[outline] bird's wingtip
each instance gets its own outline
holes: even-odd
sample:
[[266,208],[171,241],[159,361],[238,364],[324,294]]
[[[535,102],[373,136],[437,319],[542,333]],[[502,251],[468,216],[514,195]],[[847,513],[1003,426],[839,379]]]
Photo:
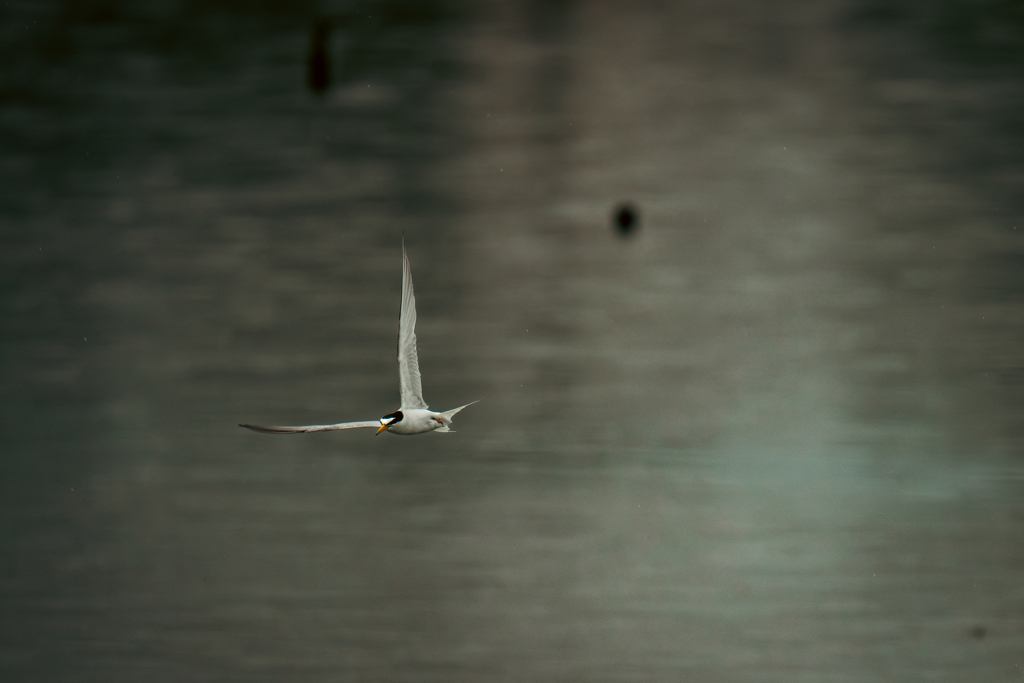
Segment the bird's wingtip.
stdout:
[[292,434],[307,431],[303,429],[284,427],[272,427],[239,423],[239,426],[250,430],[262,433],[281,434]]

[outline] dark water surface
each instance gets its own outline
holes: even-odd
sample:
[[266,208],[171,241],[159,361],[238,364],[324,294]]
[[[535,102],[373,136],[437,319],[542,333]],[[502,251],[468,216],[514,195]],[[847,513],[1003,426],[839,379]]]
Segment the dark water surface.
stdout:
[[[997,5],[813,2],[588,3],[523,1],[489,4],[152,2],[6,2],[0,10],[0,280],[2,284],[0,678],[5,681],[1008,681],[1024,677],[1024,177],[1020,22]],[[425,396],[435,410],[483,399],[456,417],[457,434],[403,438],[364,431],[273,438],[239,430],[238,421],[294,424],[372,419],[398,408],[394,354],[403,234],[415,272]],[[310,91],[307,67],[317,16],[333,27],[320,60],[322,95]],[[628,235],[615,228],[623,202],[637,215]]]

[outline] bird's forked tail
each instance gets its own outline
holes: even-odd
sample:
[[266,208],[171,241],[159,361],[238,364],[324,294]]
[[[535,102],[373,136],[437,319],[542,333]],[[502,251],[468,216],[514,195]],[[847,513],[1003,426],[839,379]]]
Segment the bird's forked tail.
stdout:
[[452,432],[450,426],[452,422],[452,418],[454,415],[470,405],[476,404],[480,400],[477,400],[454,409],[440,413],[439,414],[444,422],[444,425],[435,430],[437,432]]

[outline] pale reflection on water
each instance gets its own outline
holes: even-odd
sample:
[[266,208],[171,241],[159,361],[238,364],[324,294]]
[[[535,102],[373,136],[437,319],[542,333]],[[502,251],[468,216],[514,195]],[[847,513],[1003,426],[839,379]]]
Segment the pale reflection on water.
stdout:
[[[332,83],[319,97],[304,90],[312,14],[143,6],[56,14],[24,7],[4,17],[22,59],[4,75],[3,135],[4,431],[1,671],[5,680],[774,680],[1008,680],[1020,676],[1022,530],[1020,161],[1019,84],[999,66],[952,61],[932,50],[911,21],[835,3],[791,3],[768,10],[740,1],[675,8],[526,2],[486,8],[362,4],[329,8]],[[425,399],[437,409],[483,399],[457,417],[455,435],[374,438],[367,432],[271,437],[238,430],[236,422],[295,423],[372,419],[398,408],[394,354],[403,234],[415,272]],[[612,211],[629,201],[642,219],[628,240],[615,233]]]

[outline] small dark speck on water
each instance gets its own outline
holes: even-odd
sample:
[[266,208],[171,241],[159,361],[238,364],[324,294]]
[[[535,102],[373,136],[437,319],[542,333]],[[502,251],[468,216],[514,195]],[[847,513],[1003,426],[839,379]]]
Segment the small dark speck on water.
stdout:
[[627,236],[633,233],[639,226],[639,218],[637,210],[631,205],[627,203],[619,206],[614,212],[613,223],[620,235]]
[[984,639],[987,634],[987,630],[985,626],[980,624],[976,625],[970,629],[970,634],[973,638],[978,639]]

